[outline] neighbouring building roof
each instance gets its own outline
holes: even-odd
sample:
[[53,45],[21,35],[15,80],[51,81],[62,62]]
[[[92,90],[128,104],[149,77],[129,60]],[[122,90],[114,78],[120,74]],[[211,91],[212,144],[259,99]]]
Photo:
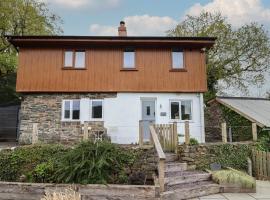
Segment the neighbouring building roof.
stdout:
[[270,127],[270,99],[262,98],[241,97],[216,97],[216,98],[208,102],[209,103],[216,101],[225,106],[229,108],[247,119],[251,121],[256,123],[258,126],[263,127]]

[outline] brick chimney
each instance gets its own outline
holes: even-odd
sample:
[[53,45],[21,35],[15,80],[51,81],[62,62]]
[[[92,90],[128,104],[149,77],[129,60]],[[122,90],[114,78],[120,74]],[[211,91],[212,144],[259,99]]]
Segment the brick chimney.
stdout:
[[120,21],[120,26],[118,28],[118,36],[127,36],[127,31],[125,26],[125,22],[124,21]]

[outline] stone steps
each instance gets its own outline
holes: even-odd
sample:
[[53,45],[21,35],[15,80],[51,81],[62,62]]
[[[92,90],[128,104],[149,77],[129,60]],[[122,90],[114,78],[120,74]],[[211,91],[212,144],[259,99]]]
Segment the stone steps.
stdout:
[[211,174],[201,171],[192,170],[187,164],[188,163],[178,162],[178,157],[174,154],[166,154],[165,175],[165,191],[161,195],[161,199],[168,200],[188,199],[207,195],[219,193],[220,191],[220,185],[216,184],[211,181]]
[[192,184],[197,182],[204,181],[209,181],[211,178],[211,174],[202,172],[193,172],[191,173],[186,175],[171,177],[165,178],[165,186],[166,190],[173,190],[184,187],[184,186]]
[[220,192],[220,187],[219,185],[214,183],[211,181],[199,181],[201,182],[197,182],[190,184],[186,185],[183,187],[179,189],[163,192],[161,195],[161,200],[176,200],[187,199],[215,194]]

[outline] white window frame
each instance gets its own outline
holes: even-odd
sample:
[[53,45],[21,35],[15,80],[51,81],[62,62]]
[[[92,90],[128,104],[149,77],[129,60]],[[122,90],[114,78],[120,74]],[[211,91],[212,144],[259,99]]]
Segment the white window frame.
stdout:
[[[125,69],[136,69],[136,53],[135,49],[131,48],[130,49],[126,48],[128,49],[124,49],[123,54],[123,64],[122,68]],[[125,59],[126,52],[127,53],[131,53],[135,54],[133,56],[133,66],[126,66]]]
[[[79,115],[79,119],[72,119],[73,117],[73,111],[72,113],[73,109],[73,101],[79,101],[80,103],[80,99],[66,99],[62,100],[62,118],[61,116],[62,121],[72,122],[72,121],[76,122],[80,121],[81,116],[80,117]],[[69,102],[68,101],[70,102],[70,116],[69,118],[65,118],[64,116],[65,112],[65,102]],[[81,115],[81,110],[80,111],[80,115]]]
[[[185,63],[184,52],[183,50],[173,49],[172,48],[171,55],[171,64],[172,62],[171,66],[172,64],[171,68],[174,70],[181,70],[185,69]],[[181,53],[182,55],[182,65],[176,66],[174,64],[174,53]]]
[[[192,122],[194,118],[193,105],[193,100],[191,99],[172,99],[170,100],[169,101],[169,117],[171,121],[183,122],[187,121]],[[181,110],[182,101],[190,101],[191,103],[191,119],[189,120],[182,120],[182,108]],[[179,102],[179,119],[172,119],[171,116],[171,102]]]
[[[90,116],[89,117],[90,121],[103,121],[104,119],[104,99],[90,99]],[[92,118],[92,112],[93,114],[92,106],[93,102],[95,102],[96,101],[100,101],[102,104],[102,117],[100,118]]]

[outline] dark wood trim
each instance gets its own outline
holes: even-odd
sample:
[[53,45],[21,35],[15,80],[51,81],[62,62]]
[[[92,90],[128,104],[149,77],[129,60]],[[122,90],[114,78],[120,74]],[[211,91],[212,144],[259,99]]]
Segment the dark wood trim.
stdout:
[[183,68],[179,69],[171,69],[168,71],[173,72],[187,72],[187,69]]
[[136,68],[121,68],[120,71],[138,71],[138,69]]

